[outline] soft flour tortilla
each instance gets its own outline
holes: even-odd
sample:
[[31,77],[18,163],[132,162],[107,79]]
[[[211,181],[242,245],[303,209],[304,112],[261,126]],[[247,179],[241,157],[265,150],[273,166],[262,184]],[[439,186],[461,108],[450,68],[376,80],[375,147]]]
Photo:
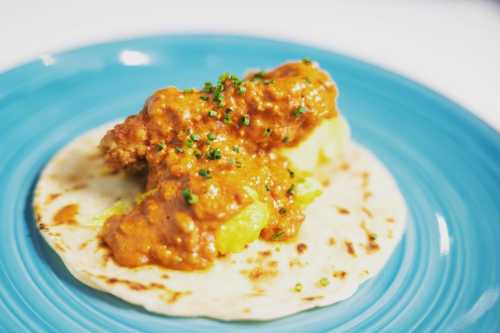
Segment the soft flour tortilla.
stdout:
[[204,316],[227,320],[243,319],[260,320],[272,319],[315,307],[328,305],[349,298],[363,282],[381,270],[403,235],[405,220],[405,204],[395,182],[377,159],[365,149],[355,144],[350,145],[344,160],[324,171],[328,175],[330,184],[313,204],[307,208],[306,217],[296,241],[288,243],[253,242],[245,251],[216,260],[212,268],[206,271],[194,272],[175,271],[154,266],[146,266],[132,269],[118,266],[110,257],[109,252],[98,240],[99,227],[93,226],[93,218],[121,199],[133,200],[141,190],[139,182],[121,173],[107,174],[97,148],[100,139],[112,125],[107,125],[91,131],[72,142],[52,159],[42,174],[36,189],[34,204],[37,225],[44,238],[63,260],[66,266],[77,279],[91,287],[110,293],[128,302],[140,305],[152,312],[180,316]]

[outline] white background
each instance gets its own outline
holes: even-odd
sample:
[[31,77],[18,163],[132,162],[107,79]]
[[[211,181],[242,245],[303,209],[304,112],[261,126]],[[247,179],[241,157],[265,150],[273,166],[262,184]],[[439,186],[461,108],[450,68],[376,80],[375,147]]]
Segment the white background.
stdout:
[[162,32],[227,32],[272,37],[302,42],[346,53],[380,65],[410,77],[435,89],[463,105],[500,131],[500,3],[492,1],[416,1],[315,1],[311,0],[274,2],[257,0],[207,1],[178,0],[174,2],[163,1],[45,0],[0,0],[0,72],[42,55],[95,42]]

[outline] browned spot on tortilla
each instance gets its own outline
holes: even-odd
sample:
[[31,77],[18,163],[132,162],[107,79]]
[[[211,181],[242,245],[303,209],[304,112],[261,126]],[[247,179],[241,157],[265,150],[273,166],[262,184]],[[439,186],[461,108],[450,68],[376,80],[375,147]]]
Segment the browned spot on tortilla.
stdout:
[[45,204],[49,204],[59,197],[60,195],[61,197],[61,193],[53,193],[51,194],[50,194],[46,197]]
[[98,275],[97,277],[104,281],[109,285],[122,284],[126,286],[130,289],[138,291],[142,291],[156,289],[162,289],[166,290],[169,289],[164,286],[164,285],[157,283],[152,282],[154,283],[145,284],[138,282],[113,277],[109,277],[102,275]]
[[40,231],[44,231],[48,230],[48,228],[45,224],[41,223],[38,225]]
[[323,296],[310,296],[302,298],[302,300],[310,302],[313,301],[318,300],[324,298]]
[[348,209],[341,207],[337,206],[336,208],[338,213],[342,215],[346,215],[350,214],[350,211]]
[[303,254],[307,249],[307,245],[304,243],[299,243],[296,247],[296,249],[299,255]]
[[295,258],[289,261],[289,267],[291,268],[298,267],[300,268],[305,266],[305,265],[299,258]]
[[168,279],[171,277],[167,274],[162,274],[161,277],[163,279]]
[[261,288],[257,287],[254,287],[252,292],[248,294],[249,296],[256,297],[264,296],[265,294],[265,290]]
[[249,308],[244,308],[243,311],[243,313],[250,313],[251,311],[251,309]]
[[362,182],[361,186],[365,188],[368,186],[369,182],[369,176],[368,172],[362,172],[361,174]]
[[373,196],[372,192],[368,191],[367,191],[363,193],[363,200],[365,201],[372,197]]
[[331,184],[331,180],[327,178],[326,178],[322,180],[321,183],[322,186],[325,187],[329,186]]
[[50,236],[55,237],[60,237],[61,235],[60,233],[56,232],[50,232],[50,230],[47,234]]
[[189,295],[193,292],[189,291],[185,291],[183,292],[175,291],[170,291],[169,293],[169,297],[162,297],[164,296],[160,297],[169,304],[172,304],[177,302],[181,297]]
[[79,249],[82,250],[86,248],[90,242],[92,240],[87,240],[80,244]]
[[395,222],[394,218],[390,217],[389,217],[387,218],[386,219],[387,223],[395,223]]
[[54,247],[57,251],[58,252],[65,252],[66,250],[63,245],[58,242],[55,242],[53,246],[54,246]]
[[75,217],[78,213],[79,211],[79,205],[77,204],[68,204],[58,210],[53,219],[53,224],[56,225],[67,224],[74,225],[72,224],[77,224]]
[[271,268],[276,268],[278,265],[279,264],[278,261],[273,260],[268,262],[268,266]]
[[356,257],[356,253],[353,245],[352,242],[348,241],[344,241],[347,251],[351,256]]
[[365,250],[367,254],[371,254],[380,250],[380,246],[379,245],[376,241],[377,237],[377,235],[368,229],[364,220],[361,223],[361,227],[365,233],[367,239],[367,243],[365,246]]
[[255,282],[256,281],[260,281],[276,277],[278,273],[278,271],[273,269],[266,269],[262,267],[255,267],[249,271],[247,270],[242,270],[241,273],[242,274],[248,277],[248,279]]
[[87,183],[82,182],[78,183],[66,190],[69,191],[75,191],[86,188],[88,185]]
[[332,275],[334,278],[345,279],[347,275],[347,272],[343,271],[334,271]]
[[373,218],[374,215],[373,214],[367,207],[363,207],[361,208],[362,212],[364,212],[369,218]]
[[259,250],[258,255],[265,258],[266,257],[268,257],[272,255],[272,252],[270,250],[266,250],[264,251],[260,251]]
[[39,224],[42,218],[41,213],[41,209],[39,205],[35,203],[33,206],[33,210],[35,218],[35,221]]
[[342,171],[346,171],[350,170],[351,167],[349,163],[345,162],[343,162],[339,165],[339,169]]
[[333,246],[337,243],[336,242],[335,238],[331,237],[330,236],[328,243],[329,241],[329,245],[332,246]]

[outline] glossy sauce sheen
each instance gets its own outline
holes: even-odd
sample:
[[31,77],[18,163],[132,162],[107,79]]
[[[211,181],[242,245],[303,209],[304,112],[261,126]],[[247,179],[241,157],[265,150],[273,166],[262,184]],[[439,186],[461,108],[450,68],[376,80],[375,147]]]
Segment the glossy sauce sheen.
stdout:
[[114,216],[107,220],[102,231],[102,237],[118,264],[131,267],[152,263],[175,269],[191,270],[207,268],[218,255],[215,245],[215,233],[218,227],[253,201],[245,187],[253,188],[260,200],[270,205],[271,219],[261,233],[261,238],[268,241],[285,240],[295,236],[304,218],[301,208],[294,202],[293,189],[294,179],[290,173],[288,160],[272,151],[277,148],[296,145],[307,137],[321,121],[336,116],[336,87],[327,74],[308,61],[286,64],[266,73],[250,74],[243,82],[227,75],[221,77],[218,88],[185,91],[169,88],[158,91],[148,99],[142,111],[107,133],[100,144],[107,162],[113,169],[132,168],[146,168],[148,175],[146,191],[150,194],[128,214]]

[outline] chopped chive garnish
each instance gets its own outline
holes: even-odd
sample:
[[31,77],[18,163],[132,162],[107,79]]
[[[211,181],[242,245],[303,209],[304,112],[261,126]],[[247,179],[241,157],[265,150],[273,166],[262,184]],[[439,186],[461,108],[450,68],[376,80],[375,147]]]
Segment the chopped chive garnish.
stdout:
[[295,193],[295,184],[293,184],[288,188],[286,193],[289,195],[294,195]]
[[241,96],[242,95],[246,92],[246,87],[245,87],[241,85],[238,87],[238,92]]
[[249,126],[250,124],[250,118],[247,116],[242,116],[240,119],[240,123],[245,126]]
[[267,127],[264,131],[264,136],[269,137],[271,135],[272,131],[272,129],[268,128]]
[[200,150],[196,149],[195,149],[193,153],[196,158],[201,158],[202,156],[202,152]]
[[190,136],[191,140],[196,142],[197,141],[200,139],[200,136],[196,134],[191,134]]
[[313,61],[309,58],[303,58],[302,61],[304,64],[311,64],[312,62]]
[[266,73],[264,71],[260,71],[256,73],[255,73],[252,78],[252,80],[260,79],[260,80],[264,79]]
[[271,240],[279,240],[283,239],[284,235],[285,237],[285,232],[282,230],[280,230],[276,232],[271,236]]
[[289,136],[287,135],[283,138],[282,142],[286,144],[289,142]]
[[213,88],[213,84],[210,82],[205,82],[203,89],[203,92],[208,93],[212,92]]
[[200,99],[204,101],[208,101],[209,99],[209,97],[205,95],[201,95],[203,96],[200,96]]
[[293,115],[296,117],[299,117],[300,116],[307,111],[305,107],[301,106],[297,108],[293,111]]
[[186,188],[182,190],[182,195],[186,203],[190,205],[194,204],[198,202],[198,196],[192,193],[190,189],[188,188]]
[[187,141],[186,139],[186,146],[190,148],[192,148],[194,144],[194,142],[190,137]]
[[208,116],[212,118],[214,118],[218,116],[218,113],[217,112],[213,110],[209,110],[208,112]]
[[265,184],[265,189],[268,193],[270,190],[270,186],[267,184]]
[[179,147],[175,147],[175,151],[178,153],[182,153],[184,151],[183,148]]
[[211,141],[209,142],[216,140],[216,138],[217,138],[215,134],[211,133],[208,133],[207,136],[208,141]]
[[223,121],[227,124],[231,123],[231,115],[230,115],[232,111],[229,107],[227,110],[226,108],[226,111],[224,115]]
[[288,170],[290,178],[294,178],[295,174],[295,172],[293,170],[289,169]]
[[164,142],[161,142],[157,144],[156,147],[157,151],[162,151],[166,146]]
[[234,152],[239,153],[240,151],[240,150],[239,146],[233,146],[232,149]]
[[210,149],[208,153],[207,158],[210,160],[219,160],[221,157],[221,150],[218,148],[214,148],[216,149]]
[[200,176],[204,178],[211,178],[210,171],[207,169],[200,169],[198,173],[199,175]]

